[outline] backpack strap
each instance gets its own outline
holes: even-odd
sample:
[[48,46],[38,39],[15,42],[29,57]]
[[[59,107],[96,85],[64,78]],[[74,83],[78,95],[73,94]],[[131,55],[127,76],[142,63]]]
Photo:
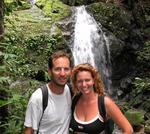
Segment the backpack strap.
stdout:
[[48,103],[48,90],[46,84],[40,87],[42,92],[42,108],[43,110],[42,115],[39,122],[38,128],[36,133],[38,134],[39,133],[39,129],[40,125],[43,115]]
[[73,93],[71,84],[69,83],[67,83],[67,87],[68,86],[70,91],[71,97],[72,99],[74,97],[74,93]]
[[42,98],[43,110],[43,114],[47,106],[48,102],[48,90],[46,85],[44,85],[41,87],[42,93]]
[[[71,110],[72,117],[75,109],[75,107],[78,101],[82,94],[80,93],[72,97],[72,101]],[[74,134],[74,131],[73,130],[69,130],[69,132],[70,134]]]
[[105,123],[106,119],[106,111],[104,101],[104,96],[99,96],[98,99],[98,106],[100,113],[102,116],[104,120]]
[[72,114],[73,114],[75,107],[78,101],[82,94],[80,93],[78,94],[74,96],[73,96],[72,100],[71,111],[72,109]]
[[106,116],[106,110],[105,106],[104,101],[105,96],[99,96],[98,99],[98,106],[100,113],[102,116],[104,120],[105,126],[105,133],[108,134],[112,134],[114,129],[114,122],[111,118],[107,119]]

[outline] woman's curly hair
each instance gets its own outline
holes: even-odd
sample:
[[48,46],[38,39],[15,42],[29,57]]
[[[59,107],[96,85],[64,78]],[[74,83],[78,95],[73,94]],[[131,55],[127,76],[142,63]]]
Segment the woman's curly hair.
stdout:
[[71,79],[73,90],[74,93],[77,94],[79,93],[79,90],[78,90],[76,85],[77,75],[79,72],[86,71],[90,72],[94,80],[94,91],[100,95],[104,95],[104,85],[99,73],[93,66],[87,63],[83,63],[85,64],[80,64],[74,67],[72,71],[71,78]]

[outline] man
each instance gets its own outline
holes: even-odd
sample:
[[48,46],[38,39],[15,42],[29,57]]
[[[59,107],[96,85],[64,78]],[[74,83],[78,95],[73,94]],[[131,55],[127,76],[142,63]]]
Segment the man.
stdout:
[[[40,134],[69,134],[69,126],[71,110],[71,96],[69,88],[66,84],[70,76],[71,70],[71,64],[70,60],[69,55],[61,51],[60,51],[53,53],[49,59],[48,64],[48,72],[51,77],[51,81],[47,84],[48,92],[48,104],[44,112],[43,117],[42,114],[42,92],[40,88],[35,91],[32,95],[29,101],[27,108],[25,120],[25,124],[24,122],[25,127],[24,134],[36,134],[38,129],[39,133]],[[42,117],[41,122],[40,119],[42,115]]]

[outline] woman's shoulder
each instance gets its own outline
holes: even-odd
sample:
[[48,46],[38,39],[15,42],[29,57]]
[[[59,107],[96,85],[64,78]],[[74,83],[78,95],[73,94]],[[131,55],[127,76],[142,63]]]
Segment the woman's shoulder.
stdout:
[[111,96],[105,95],[104,98],[104,102],[106,106],[110,106],[116,102],[110,97]]

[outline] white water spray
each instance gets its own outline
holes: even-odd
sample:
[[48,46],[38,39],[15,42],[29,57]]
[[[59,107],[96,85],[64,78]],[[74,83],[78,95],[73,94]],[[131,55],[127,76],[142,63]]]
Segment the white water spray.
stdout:
[[103,32],[101,28],[96,22],[93,17],[88,14],[84,6],[82,6],[76,8],[75,17],[76,17],[75,20],[76,20],[74,33],[74,39],[72,47],[72,51],[74,59],[74,64],[76,65],[82,63],[89,63],[96,67],[99,71],[101,74],[106,88],[110,90],[111,80],[110,78],[111,74],[110,62],[109,45],[109,41]]
[[28,0],[33,6],[36,2],[36,0]]
[[76,11],[76,21],[74,35],[74,44],[73,48],[74,64],[76,65],[82,63],[89,63],[95,66],[94,56],[92,50],[92,46],[91,35],[93,32],[94,34],[97,29],[95,25],[93,24],[93,20],[91,20],[91,16],[86,13],[88,12],[85,12],[85,7],[78,7]]

